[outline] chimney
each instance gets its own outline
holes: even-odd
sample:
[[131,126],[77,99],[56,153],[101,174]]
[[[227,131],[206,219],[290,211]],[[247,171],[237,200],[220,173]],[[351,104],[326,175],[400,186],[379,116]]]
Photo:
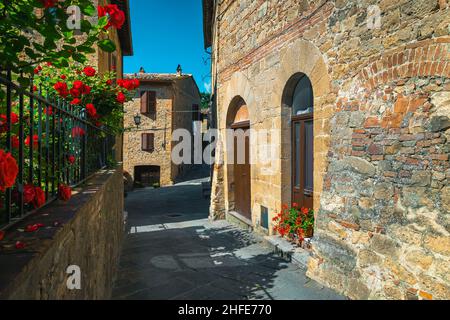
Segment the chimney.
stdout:
[[180,64],[179,64],[177,68],[177,76],[182,76],[182,68]]
[[139,71],[140,74],[145,74],[145,71],[143,67],[141,67]]

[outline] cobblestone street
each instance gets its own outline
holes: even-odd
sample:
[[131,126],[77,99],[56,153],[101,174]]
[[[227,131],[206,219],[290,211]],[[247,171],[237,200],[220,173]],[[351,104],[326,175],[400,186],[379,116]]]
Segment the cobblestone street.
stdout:
[[140,189],[129,194],[126,203],[128,214],[127,238],[123,249],[118,276],[113,295],[113,299],[170,299],[179,300],[232,299],[237,300],[256,299],[343,299],[339,295],[306,278],[302,270],[274,255],[269,247],[257,236],[237,228],[224,221],[214,222],[207,221],[209,200],[203,197],[201,183],[208,179],[196,179],[167,188],[157,189]]

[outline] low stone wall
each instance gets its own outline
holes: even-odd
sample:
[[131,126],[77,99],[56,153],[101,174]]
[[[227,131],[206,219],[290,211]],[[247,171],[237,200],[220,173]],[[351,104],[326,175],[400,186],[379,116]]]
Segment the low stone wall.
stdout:
[[[29,217],[7,233],[7,237],[0,244],[0,299],[31,299],[46,300],[63,299],[67,300],[102,299],[110,298],[116,268],[118,263],[123,232],[123,186],[122,167],[111,170],[99,172],[80,188],[68,203],[56,202]],[[70,276],[67,272],[68,266],[80,266],[81,276],[81,290],[69,290],[66,283]],[[46,227],[31,235],[19,231],[28,225],[42,222]],[[16,250],[13,245],[18,240],[28,244],[24,250]]]

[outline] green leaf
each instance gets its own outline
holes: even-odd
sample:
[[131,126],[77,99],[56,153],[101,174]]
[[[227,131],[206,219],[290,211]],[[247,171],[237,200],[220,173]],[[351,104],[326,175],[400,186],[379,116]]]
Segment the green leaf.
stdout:
[[88,6],[82,8],[82,12],[86,15],[89,16],[93,16],[96,12],[96,8],[92,5],[88,5]]
[[104,40],[100,40],[98,43],[99,47],[103,50],[107,52],[113,52],[116,50],[116,46],[113,41],[109,40],[110,39],[106,39]]
[[108,21],[109,21],[107,16],[104,16],[98,20],[98,26],[99,28],[103,28],[106,27],[107,23],[108,25]]

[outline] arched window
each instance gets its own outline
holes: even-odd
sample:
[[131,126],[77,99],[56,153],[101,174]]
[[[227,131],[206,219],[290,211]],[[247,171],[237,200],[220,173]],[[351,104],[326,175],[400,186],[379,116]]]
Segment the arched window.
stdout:
[[313,91],[311,82],[308,77],[304,75],[298,82],[295,88],[293,96],[293,101],[292,105],[293,115],[301,115],[308,114],[313,112],[314,104]]

